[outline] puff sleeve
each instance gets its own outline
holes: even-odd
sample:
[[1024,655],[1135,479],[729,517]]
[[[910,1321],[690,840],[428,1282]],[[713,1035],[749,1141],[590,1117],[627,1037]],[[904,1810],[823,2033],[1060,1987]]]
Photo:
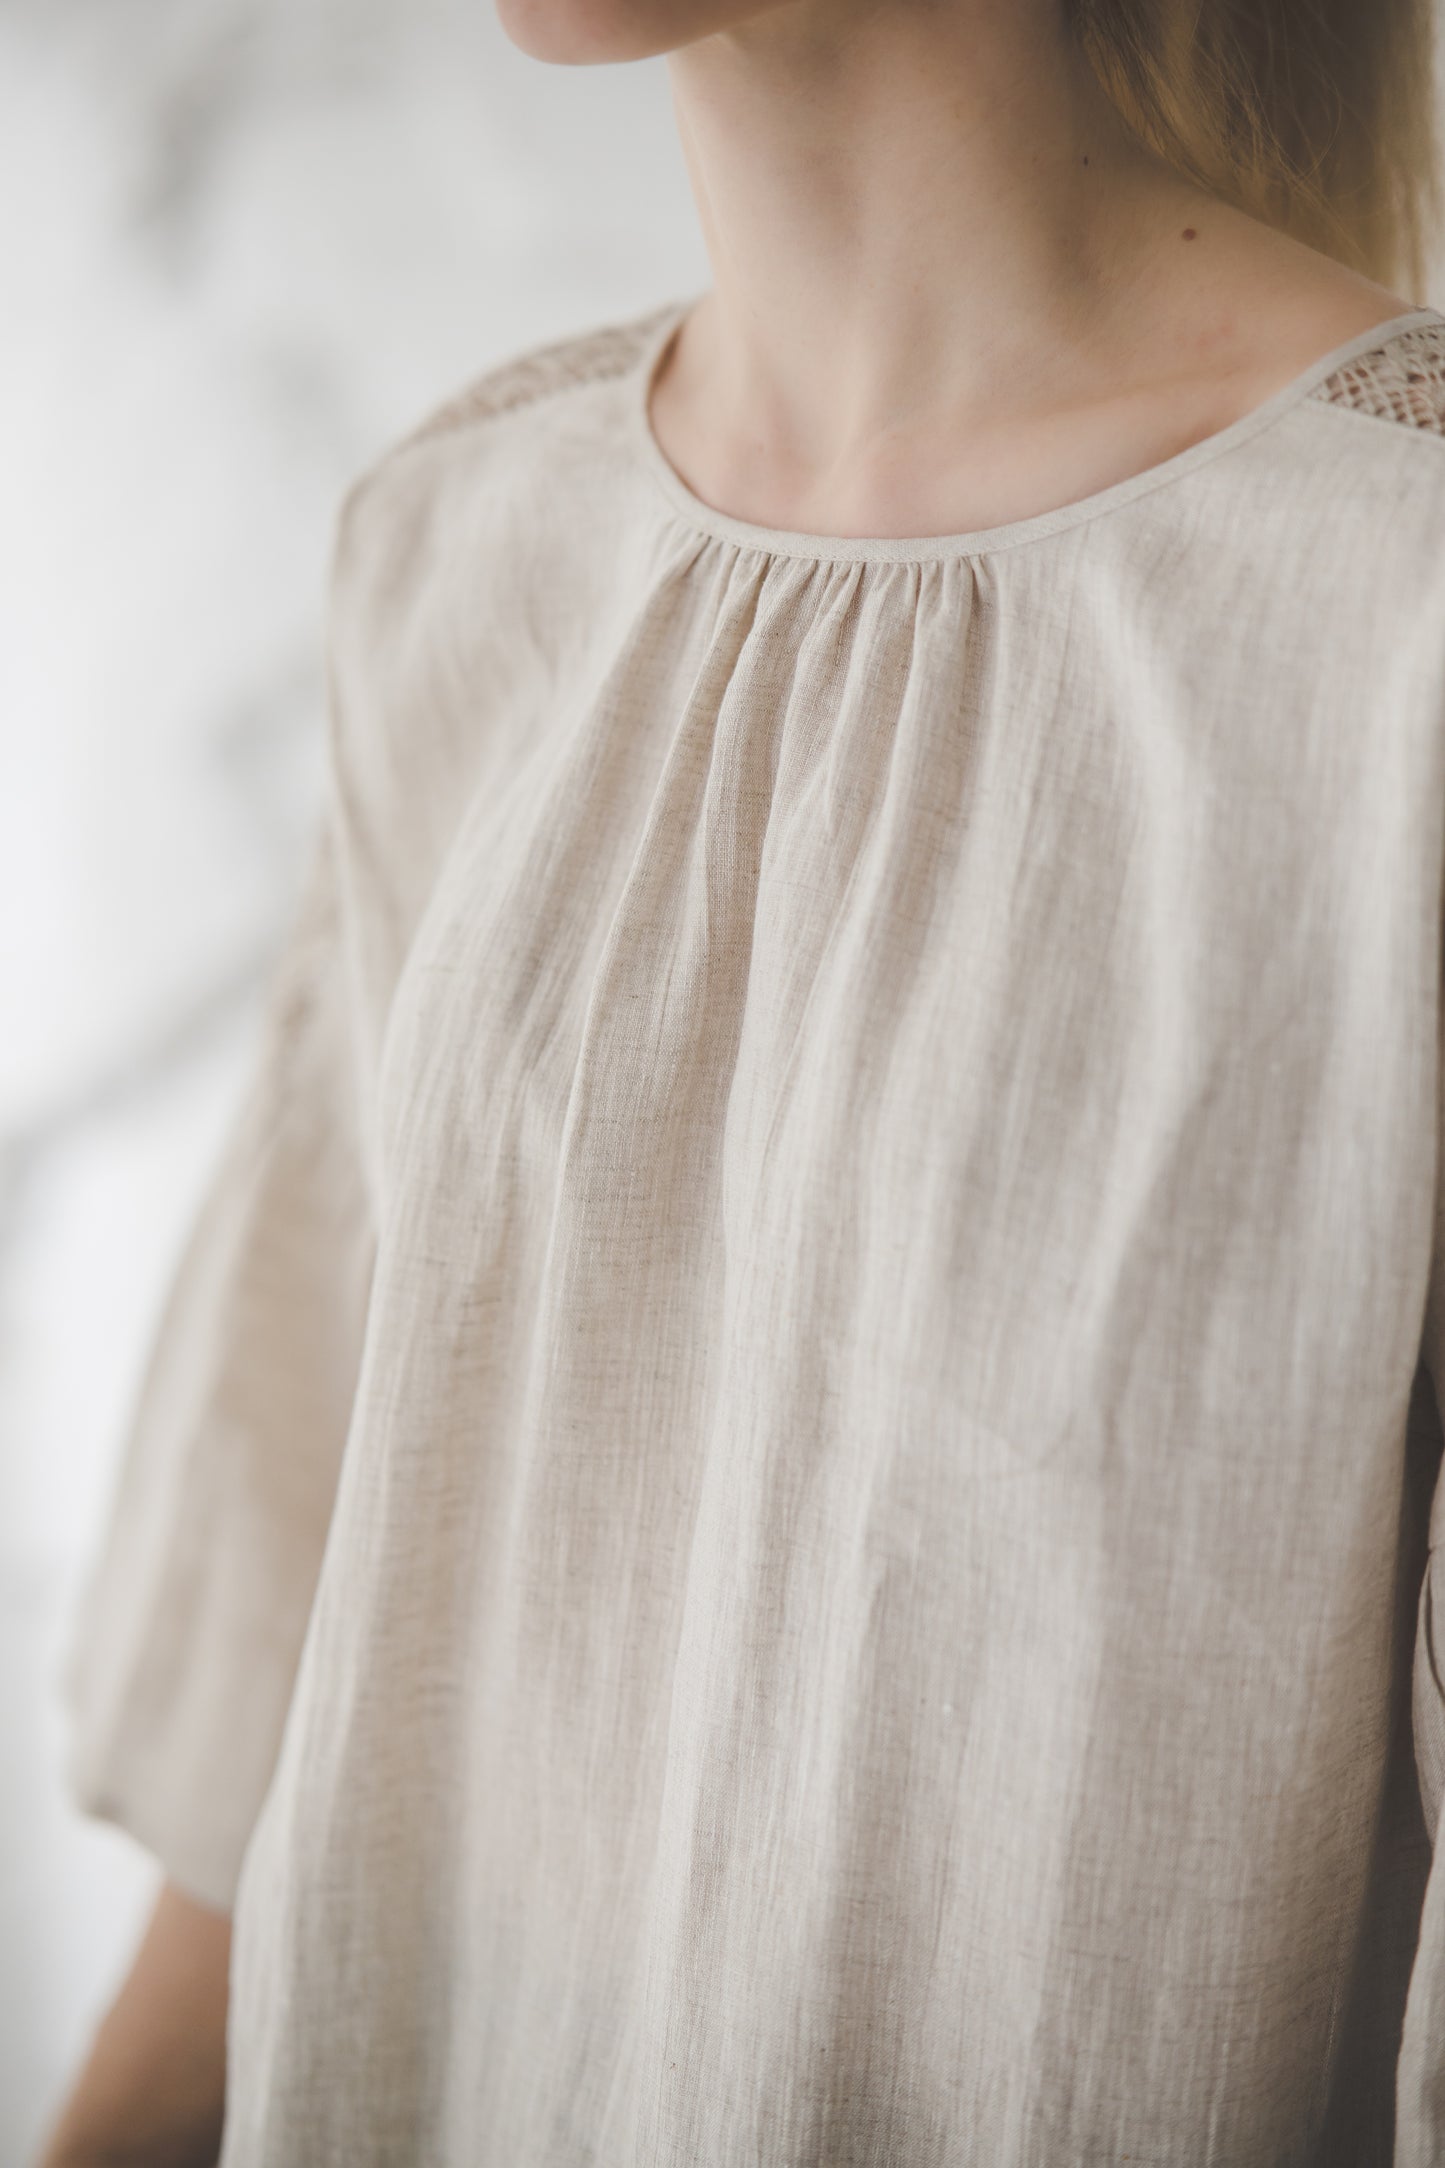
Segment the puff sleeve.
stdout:
[[68,1725],[66,1781],[81,1810],[123,1826],[156,1856],[171,1879],[203,1903],[230,1910],[245,1848],[275,1764],[329,1525],[357,1377],[375,1244],[360,1145],[353,1012],[334,790],[321,820],[298,911],[269,991],[260,1045],[246,1091],[175,1272],[125,1441],[103,1535],[72,1621],[58,1681]]

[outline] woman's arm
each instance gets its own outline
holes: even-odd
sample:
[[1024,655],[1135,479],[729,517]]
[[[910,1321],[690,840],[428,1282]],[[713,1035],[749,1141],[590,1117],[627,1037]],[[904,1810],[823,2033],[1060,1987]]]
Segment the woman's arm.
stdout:
[[231,1934],[230,1917],[199,1904],[165,1882],[129,1972],[104,2019],[36,2168],[214,2168],[220,2148],[225,2089],[225,2038]]

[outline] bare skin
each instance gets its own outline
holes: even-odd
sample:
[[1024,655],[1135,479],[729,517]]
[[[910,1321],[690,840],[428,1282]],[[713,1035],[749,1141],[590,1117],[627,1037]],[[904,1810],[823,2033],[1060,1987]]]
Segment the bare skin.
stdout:
[[213,2168],[220,2150],[225,2090],[225,2038],[231,1934],[229,1916],[202,1906],[169,1883],[163,1885],[129,1972],[104,2019],[36,2168]]
[[1253,409],[1327,351],[1416,304],[1199,191],[1133,144],[1072,50],[1056,0],[639,0],[497,0],[504,29],[528,53],[577,65],[663,53],[715,284],[682,325],[655,379],[650,415],[662,451],[696,494],[719,511],[760,525],[832,535],[918,536],[969,531],[1054,509],[1156,464]]
[[[715,285],[682,324],[655,379],[650,415],[660,447],[697,496],[718,510],[762,526],[842,537],[951,535],[1016,521],[1082,498],[1158,463],[1240,418],[1333,348],[1415,304],[1219,203],[1131,144],[1070,50],[1059,0],[496,0],[502,27],[523,52],[556,65],[597,65],[663,54]],[[211,2168],[221,2131],[229,1923],[167,1890],[39,2168]]]

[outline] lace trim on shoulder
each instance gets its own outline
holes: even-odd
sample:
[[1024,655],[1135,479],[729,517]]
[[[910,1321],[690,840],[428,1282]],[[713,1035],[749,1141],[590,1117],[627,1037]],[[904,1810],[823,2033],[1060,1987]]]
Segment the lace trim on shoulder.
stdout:
[[1445,438],[1445,322],[1421,325],[1399,332],[1375,349],[1360,354],[1324,379],[1310,394],[1313,399],[1346,407]]
[[528,350],[499,363],[429,413],[390,448],[393,452],[481,419],[517,409],[577,385],[621,375],[638,359],[644,346],[671,311],[670,303],[642,317],[606,325]]

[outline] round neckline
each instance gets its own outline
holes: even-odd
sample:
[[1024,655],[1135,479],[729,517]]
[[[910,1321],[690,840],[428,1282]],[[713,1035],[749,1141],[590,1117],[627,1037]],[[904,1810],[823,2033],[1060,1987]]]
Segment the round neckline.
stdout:
[[1260,405],[1168,458],[1065,505],[991,527],[943,535],[899,537],[846,537],[768,527],[729,515],[708,505],[684,480],[663,451],[651,424],[650,403],[653,384],[666,349],[686,316],[705,296],[697,293],[666,309],[647,339],[631,373],[628,421],[635,451],[676,512],[697,531],[744,548],[776,556],[832,562],[929,562],[995,553],[1065,531],[1172,482],[1259,433],[1304,400],[1323,381],[1353,359],[1424,323],[1445,323],[1445,314],[1427,303],[1383,321],[1321,355]]

